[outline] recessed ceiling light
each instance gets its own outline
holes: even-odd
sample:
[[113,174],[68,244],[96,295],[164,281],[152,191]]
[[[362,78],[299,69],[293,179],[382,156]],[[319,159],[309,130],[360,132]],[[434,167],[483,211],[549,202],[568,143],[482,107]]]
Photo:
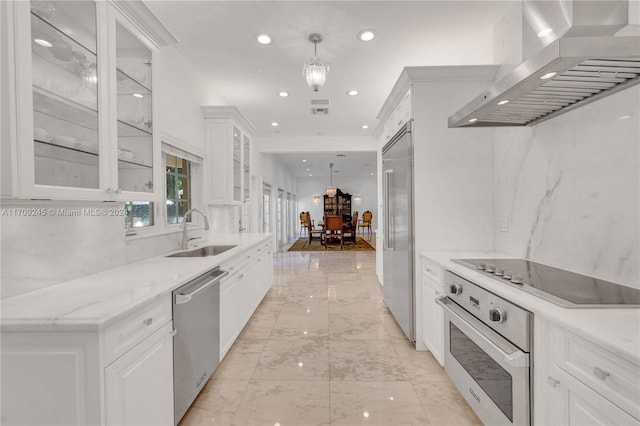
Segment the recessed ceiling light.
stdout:
[[308,174],[309,177],[312,177],[312,174]]
[[277,127],[279,124],[277,122],[273,122],[270,124],[274,127]]
[[550,28],[545,28],[538,32],[538,37],[544,37],[551,34],[554,31]]
[[504,105],[510,102],[508,99],[504,99],[506,100],[502,100],[497,103],[497,105]]
[[306,171],[310,171],[310,168],[307,168]]
[[44,47],[48,47],[48,48],[52,47],[52,43],[49,42],[49,41],[42,39],[34,39],[34,42]]
[[138,93],[133,93],[135,94],[131,95],[137,98],[143,98],[143,95]]
[[556,72],[548,72],[539,78],[544,80],[549,79],[553,77],[558,73]]
[[373,174],[375,173],[370,173],[371,176],[375,175]]
[[307,160],[305,159],[303,159],[302,162],[307,162]]
[[289,95],[289,93],[285,91],[282,91],[277,94],[281,97],[288,97]]
[[375,38],[375,34],[374,30],[370,29],[364,29],[358,33],[358,39],[364,42],[367,42],[372,40]]
[[363,128],[361,129],[368,129],[369,127],[369,126],[365,124],[365,125],[360,126]]
[[349,90],[347,93],[347,95],[351,96],[355,96],[359,94],[360,93],[356,90]]
[[258,34],[257,36],[257,40],[260,44],[267,45],[271,43],[271,39],[268,35],[264,34]]
[[629,115],[622,115],[624,116],[620,116],[619,119],[620,120],[624,120],[632,117]]
[[469,119],[468,122],[471,123],[475,122],[479,119],[475,118],[471,118],[473,119]]

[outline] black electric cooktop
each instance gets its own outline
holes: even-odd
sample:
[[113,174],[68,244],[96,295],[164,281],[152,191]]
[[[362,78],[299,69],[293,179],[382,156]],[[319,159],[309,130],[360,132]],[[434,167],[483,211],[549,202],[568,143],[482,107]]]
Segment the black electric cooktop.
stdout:
[[625,286],[588,276],[521,259],[453,259],[453,261],[501,281],[508,285],[520,288],[524,291],[534,294],[551,302],[567,308],[574,308],[635,307],[640,306],[640,289]]

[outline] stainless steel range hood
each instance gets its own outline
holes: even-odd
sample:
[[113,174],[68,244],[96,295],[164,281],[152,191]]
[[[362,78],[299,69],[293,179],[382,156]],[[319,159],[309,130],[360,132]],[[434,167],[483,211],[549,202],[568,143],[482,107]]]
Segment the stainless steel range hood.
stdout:
[[[598,36],[566,36],[555,40],[534,54],[450,117],[448,121],[449,127],[488,127],[533,125],[639,83],[640,69],[640,36],[617,37],[602,35],[601,27],[591,25],[588,32],[581,28],[580,34],[592,33]],[[573,35],[569,30],[567,34]]]

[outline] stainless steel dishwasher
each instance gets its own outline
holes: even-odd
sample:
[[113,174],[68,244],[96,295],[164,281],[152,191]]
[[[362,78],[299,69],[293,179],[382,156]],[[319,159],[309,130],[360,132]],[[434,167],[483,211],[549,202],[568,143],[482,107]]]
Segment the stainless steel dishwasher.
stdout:
[[176,426],[180,421],[219,363],[220,280],[229,273],[217,267],[173,291],[173,322],[175,333],[173,342],[174,360],[174,418]]

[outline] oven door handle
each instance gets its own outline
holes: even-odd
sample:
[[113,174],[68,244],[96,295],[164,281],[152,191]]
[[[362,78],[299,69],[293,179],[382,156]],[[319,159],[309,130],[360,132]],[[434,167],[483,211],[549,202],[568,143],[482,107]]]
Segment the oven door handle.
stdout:
[[[507,341],[501,342],[502,338],[497,336],[497,333],[450,300],[446,295],[436,298],[436,303],[451,314],[465,323],[475,331],[476,335],[503,357],[504,361],[513,368],[520,368],[529,367],[529,354],[525,353]],[[487,337],[487,335],[496,335],[494,339]]]

